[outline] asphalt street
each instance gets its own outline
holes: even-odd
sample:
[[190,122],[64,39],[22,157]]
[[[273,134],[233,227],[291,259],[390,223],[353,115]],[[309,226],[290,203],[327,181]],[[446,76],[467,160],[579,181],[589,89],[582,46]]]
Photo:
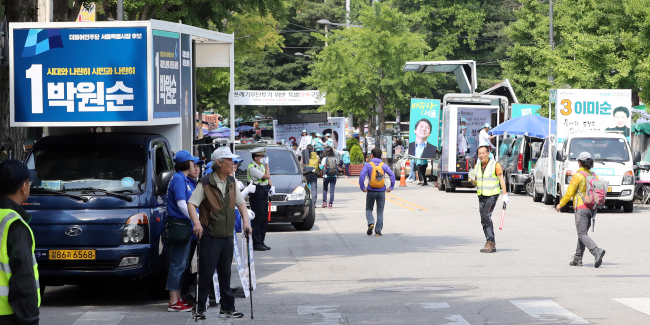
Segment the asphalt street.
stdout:
[[[270,225],[266,242],[273,250],[254,254],[259,288],[253,294],[255,320],[250,319],[249,299],[236,298],[236,308],[246,314],[243,319],[225,320],[217,318],[218,308],[209,309],[206,324],[501,324],[650,324],[650,238],[647,234],[650,224],[650,207],[635,208],[635,213],[599,212],[595,232],[588,233],[606,253],[602,267],[595,269],[592,256],[586,254],[582,268],[569,266],[577,241],[573,213],[556,213],[553,207],[534,202],[526,195],[511,195],[503,230],[498,230],[502,204],[500,199],[493,217],[495,225],[497,252],[492,254],[479,253],[485,242],[478,212],[478,201],[475,191],[440,192],[435,186],[422,187],[409,183],[387,195],[383,237],[366,236],[365,193],[360,192],[356,178],[340,178],[336,185],[336,198],[333,209],[318,208],[316,223],[311,231],[295,231],[291,225]],[[150,300],[137,283],[118,285],[48,287],[42,299],[41,324],[100,324],[104,325],[193,324],[189,313],[167,313],[167,300]],[[233,272],[232,283],[241,286],[237,273]]]

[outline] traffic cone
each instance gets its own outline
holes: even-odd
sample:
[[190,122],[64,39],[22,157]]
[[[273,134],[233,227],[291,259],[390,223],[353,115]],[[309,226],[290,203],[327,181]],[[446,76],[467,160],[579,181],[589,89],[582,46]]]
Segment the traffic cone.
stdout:
[[400,182],[400,187],[406,187],[405,167],[403,166],[401,167]]

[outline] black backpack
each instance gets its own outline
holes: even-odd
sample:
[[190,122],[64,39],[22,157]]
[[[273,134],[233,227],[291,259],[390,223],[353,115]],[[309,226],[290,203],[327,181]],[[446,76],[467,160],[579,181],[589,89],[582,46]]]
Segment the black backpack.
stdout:
[[336,158],[334,157],[328,157],[326,161],[325,174],[328,176],[337,176]]

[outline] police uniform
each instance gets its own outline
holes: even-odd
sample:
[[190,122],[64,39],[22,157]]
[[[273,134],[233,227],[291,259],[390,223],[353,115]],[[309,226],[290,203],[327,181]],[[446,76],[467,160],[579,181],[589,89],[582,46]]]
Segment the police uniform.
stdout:
[[491,217],[497,202],[500,192],[501,194],[500,181],[497,174],[497,163],[494,159],[490,159],[484,168],[482,161],[478,163],[474,171],[479,201],[479,210],[481,217],[481,222],[486,239],[486,245],[480,252],[496,252],[495,243],[493,223]]
[[[260,250],[259,248],[266,248],[261,250],[271,249],[264,242],[268,224],[268,212],[269,192],[270,188],[268,179],[262,179],[262,176],[266,173],[266,168],[264,164],[259,165],[252,161],[247,168],[247,177],[248,183],[256,186],[255,192],[249,194],[249,200],[251,209],[257,217],[250,222],[253,229],[252,237],[253,237],[254,248]],[[259,148],[251,151],[252,157],[266,155],[264,148]]]

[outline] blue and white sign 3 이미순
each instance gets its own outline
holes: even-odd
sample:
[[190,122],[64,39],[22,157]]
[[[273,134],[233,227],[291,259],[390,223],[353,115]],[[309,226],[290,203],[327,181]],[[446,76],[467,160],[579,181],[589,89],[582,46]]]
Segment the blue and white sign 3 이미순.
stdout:
[[54,29],[13,29],[13,58],[14,68],[12,78],[14,99],[14,122],[101,122],[148,121],[147,92],[147,30],[143,27],[130,27],[128,28],[76,28]]

